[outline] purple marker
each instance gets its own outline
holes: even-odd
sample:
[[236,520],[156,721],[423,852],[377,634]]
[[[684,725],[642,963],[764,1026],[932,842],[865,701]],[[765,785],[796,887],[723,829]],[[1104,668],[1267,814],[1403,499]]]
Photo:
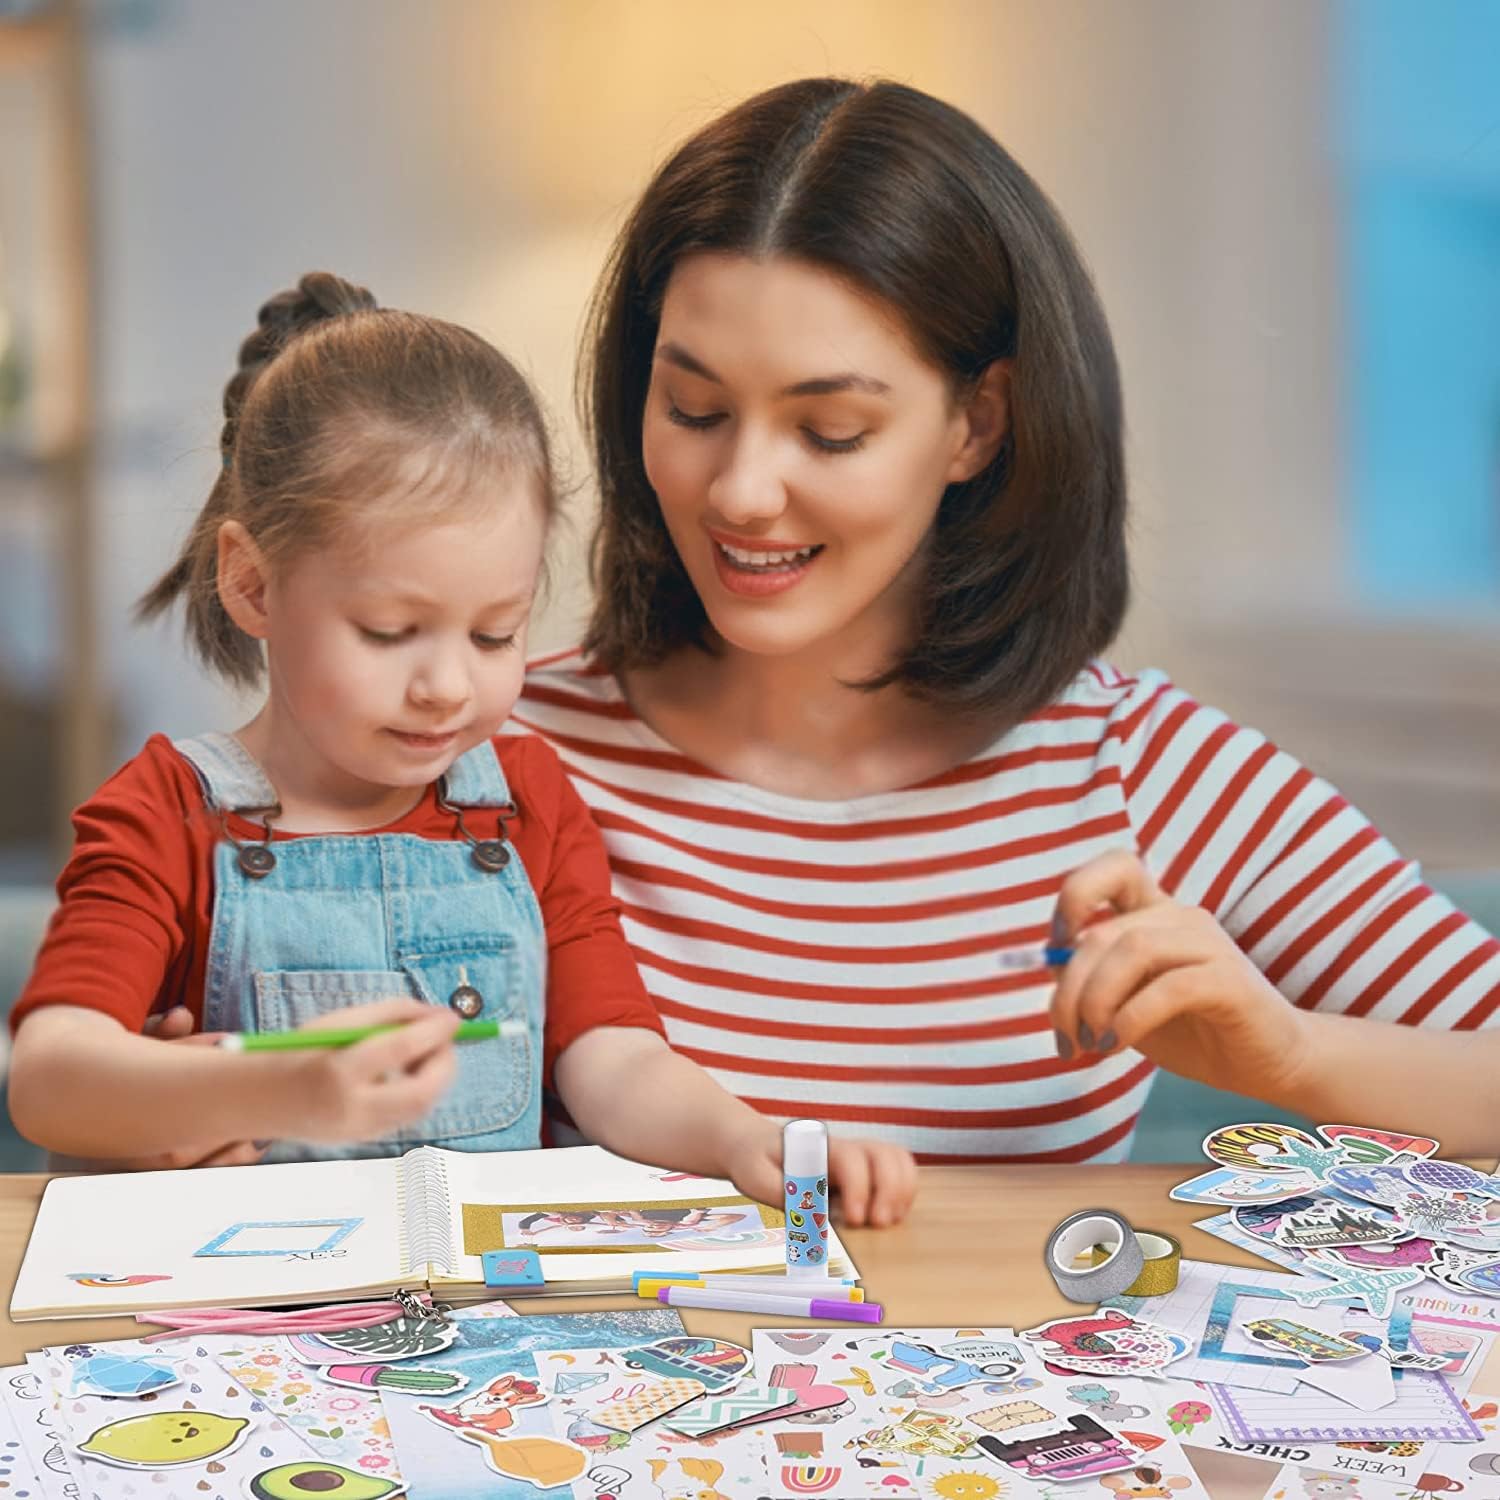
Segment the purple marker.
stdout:
[[868,1302],[857,1303],[789,1293],[762,1294],[731,1288],[673,1286],[661,1287],[656,1295],[659,1301],[668,1305],[727,1311],[807,1317],[832,1321],[877,1324],[883,1321],[883,1306]]

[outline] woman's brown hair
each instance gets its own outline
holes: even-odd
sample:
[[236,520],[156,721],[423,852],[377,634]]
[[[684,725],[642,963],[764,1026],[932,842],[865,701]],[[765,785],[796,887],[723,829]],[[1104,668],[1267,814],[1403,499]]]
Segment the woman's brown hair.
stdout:
[[1022,169],[970,116],[899,83],[807,79],[762,92],[722,115],[682,145],[655,175],[617,240],[591,306],[580,375],[580,400],[594,451],[602,504],[593,555],[596,602],[584,647],[610,671],[650,665],[684,644],[708,645],[706,613],[671,541],[642,463],[642,423],[663,297],[680,258],[706,251],[793,258],[825,269],[897,310],[918,349],[964,396],[995,359],[1012,360],[1009,433],[994,461],[975,478],[948,486],[938,511],[917,632],[906,653],[868,688],[898,683],[912,694],[963,713],[1012,722],[1048,702],[1118,632],[1128,595],[1121,398],[1112,338],[1089,275],[1057,211]]
[[420,518],[492,497],[496,473],[524,472],[550,515],[558,502],[544,418],[525,378],[500,352],[476,334],[443,320],[378,307],[370,292],[327,272],[313,272],[260,307],[257,327],[241,345],[237,371],[224,389],[220,473],[175,563],[137,603],[137,616],[148,621],[184,599],[190,640],[206,665],[232,682],[253,687],[264,672],[261,647],[234,624],[220,600],[217,585],[217,536],[224,520],[239,520],[271,564],[326,541],[344,524],[396,502]]

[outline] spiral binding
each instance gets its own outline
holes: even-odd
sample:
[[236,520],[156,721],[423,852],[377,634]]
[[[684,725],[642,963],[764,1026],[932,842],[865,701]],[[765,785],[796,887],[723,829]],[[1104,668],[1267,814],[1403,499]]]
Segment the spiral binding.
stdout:
[[441,1153],[432,1147],[420,1147],[404,1154],[400,1160],[399,1181],[404,1257],[403,1274],[427,1275],[436,1272],[449,1276],[455,1275],[455,1260],[446,1165]]

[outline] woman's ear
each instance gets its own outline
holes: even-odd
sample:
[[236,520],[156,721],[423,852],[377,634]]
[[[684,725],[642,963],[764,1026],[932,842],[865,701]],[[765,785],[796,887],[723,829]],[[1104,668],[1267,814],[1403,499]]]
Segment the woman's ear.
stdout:
[[262,552],[244,525],[237,520],[225,520],[217,531],[217,590],[225,611],[238,628],[253,639],[265,639],[269,632],[267,602],[269,571]]
[[1010,426],[1010,391],[1012,360],[996,359],[987,366],[974,388],[961,402],[961,444],[952,459],[946,479],[947,483],[963,482],[982,472],[994,459],[1008,435]]

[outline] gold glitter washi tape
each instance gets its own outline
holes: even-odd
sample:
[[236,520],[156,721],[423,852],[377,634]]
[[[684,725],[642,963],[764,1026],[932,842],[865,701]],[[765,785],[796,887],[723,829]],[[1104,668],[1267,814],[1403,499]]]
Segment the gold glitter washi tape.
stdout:
[[[1180,1244],[1174,1237],[1158,1231],[1136,1230],[1135,1234],[1143,1255],[1143,1269],[1122,1295],[1142,1297],[1160,1296],[1172,1291],[1178,1284],[1182,1251]],[[1110,1252],[1109,1247],[1099,1246],[1090,1253],[1097,1263],[1105,1260]]]

